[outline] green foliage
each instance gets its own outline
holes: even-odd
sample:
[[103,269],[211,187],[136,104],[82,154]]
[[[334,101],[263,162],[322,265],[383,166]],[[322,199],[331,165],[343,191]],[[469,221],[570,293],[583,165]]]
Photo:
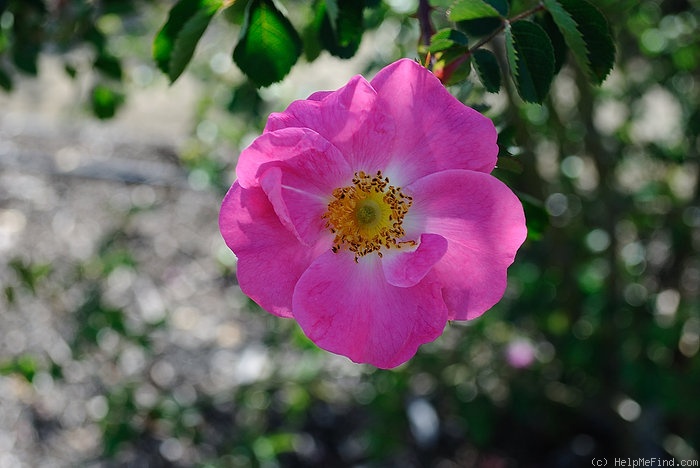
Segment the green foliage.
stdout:
[[519,94],[524,101],[529,102],[541,103],[547,95],[554,73],[554,52],[550,41],[544,30],[533,22],[525,21],[518,21],[506,27],[506,45],[508,61],[513,79]]
[[32,263],[19,258],[14,258],[9,263],[9,265],[16,275],[21,285],[28,289],[32,294],[36,294],[38,285],[40,281],[50,274],[52,269],[50,264],[46,263]]
[[125,97],[122,93],[108,85],[104,84],[98,84],[93,87],[91,94],[91,109],[94,115],[100,119],[108,119],[114,117],[120,106],[124,104]]
[[15,374],[20,375],[29,382],[33,380],[40,366],[35,357],[29,354],[23,354],[7,362],[0,362],[0,375],[6,375]]
[[197,44],[215,13],[220,9],[223,4],[222,0],[180,0],[171,10],[167,21],[155,38],[153,46],[153,56],[158,66],[173,82],[181,75],[194,53]]
[[233,60],[250,79],[259,86],[267,86],[284,78],[300,56],[302,49],[302,42],[298,34],[284,14],[276,7],[272,0],[252,0],[246,12],[246,20],[242,30],[240,39],[233,52]]
[[[456,0],[447,11],[447,18],[454,23],[458,29],[444,28],[433,35],[428,46],[422,49],[426,53],[437,54],[434,69],[436,74],[445,84],[454,84],[467,79],[468,71],[463,68],[459,75],[453,73],[473,58],[478,76],[487,91],[497,93],[501,85],[501,70],[496,56],[481,47],[501,32],[505,31],[505,57],[510,69],[502,71],[509,72],[520,97],[527,102],[542,103],[549,91],[550,83],[564,64],[568,50],[572,52],[591,82],[599,85],[613,66],[615,49],[606,19],[597,9],[584,0],[549,0],[506,20],[510,7],[509,3],[501,0]],[[484,36],[470,48],[466,48],[470,38]]]
[[559,72],[566,61],[569,49],[566,44],[564,37],[554,21],[551,14],[545,11],[542,15],[535,17],[535,22],[542,27],[549,37],[553,47],[555,63],[554,64],[554,71],[555,75]]
[[500,90],[501,84],[501,75],[496,56],[490,51],[486,49],[479,49],[474,52],[473,57],[475,68],[486,90],[492,93],[496,93]]
[[[59,251],[51,258],[9,258],[0,274],[4,346],[0,366],[7,393],[8,414],[30,415],[19,424],[34,431],[47,454],[54,448],[40,441],[59,440],[85,430],[97,431],[96,446],[80,464],[199,465],[209,467],[248,466],[432,466],[445,465],[589,466],[591,458],[615,453],[632,458],[651,447],[666,451],[659,457],[696,458],[700,447],[700,404],[695,396],[700,385],[697,232],[700,222],[697,188],[700,52],[697,42],[698,11],[684,2],[599,0],[595,2],[617,31],[619,78],[600,89],[585,86],[602,74],[585,75],[581,65],[567,69],[560,84],[570,92],[553,94],[535,106],[512,99],[513,86],[501,86],[497,109],[485,107],[483,91],[496,91],[494,58],[508,60],[498,40],[482,49],[481,40],[505,27],[500,17],[479,18],[468,28],[450,21],[439,7],[431,15],[439,31],[431,45],[435,72],[456,63],[467,70],[471,60],[483,89],[458,72],[451,91],[465,102],[488,113],[498,128],[500,153],[495,174],[515,190],[524,207],[529,237],[509,271],[509,289],[501,302],[477,320],[450,324],[441,338],[422,347],[415,358],[400,368],[388,372],[356,365],[317,349],[291,321],[271,317],[237,294],[233,267],[213,279],[206,277],[210,239],[201,255],[180,244],[172,256],[155,255],[151,237],[134,235],[134,218],[109,221],[115,230],[90,258],[75,259]],[[285,106],[247,81],[241,82],[198,65],[195,54],[191,68],[206,85],[197,118],[230,120],[230,128],[180,162],[191,173],[205,173],[214,192],[230,181],[233,159],[247,135],[258,133],[268,111]],[[114,36],[65,12],[73,37],[70,42],[56,41],[46,16],[40,26],[43,48],[58,58],[75,56],[76,47],[89,51],[86,62],[64,62],[69,75],[123,94],[133,60],[114,47]],[[385,21],[395,43],[378,45],[384,54],[367,68],[384,66],[390,57],[415,55],[415,18],[392,13],[384,4],[366,12],[364,27],[373,28]],[[114,285],[126,276],[137,284],[148,274],[168,306],[166,320],[149,326],[139,322],[140,298],[114,296]],[[311,5],[284,1],[294,22],[305,26],[303,50],[311,60],[323,52],[319,26],[326,21],[331,32],[334,3]],[[411,429],[407,405],[416,398],[425,401],[436,413],[440,427],[434,445],[422,445]],[[523,15],[538,24],[552,43],[555,74],[573,50],[548,9]],[[0,33],[0,66],[17,86],[27,77],[13,64],[14,28],[6,19]],[[87,8],[87,18],[98,18],[105,7],[136,22],[132,7],[148,3],[113,0],[100,2],[57,2]],[[524,339],[536,349],[532,365],[515,369],[506,358],[511,342]],[[34,312],[46,309],[57,323],[48,340],[37,334],[46,324],[26,322]],[[177,375],[169,386],[155,379],[160,359],[170,359]],[[511,63],[531,40],[509,31]],[[592,68],[589,52],[598,46],[577,20],[577,30]],[[221,344],[222,330],[239,326],[240,342]],[[121,367],[132,355],[142,358],[144,367],[127,374]],[[653,129],[671,118],[673,125],[656,135],[641,124],[649,113]],[[51,362],[61,339],[71,346],[59,365]],[[188,288],[205,290],[195,305],[181,299]],[[249,363],[262,372],[244,384],[238,380]],[[538,2],[512,1],[514,18]],[[177,214],[182,217],[195,194],[185,190]],[[577,18],[573,2],[556,2],[569,18]],[[71,405],[47,404],[46,389]],[[79,426],[71,406],[90,409]],[[265,357],[261,366],[246,353],[250,345]],[[145,27],[119,35],[142,41]],[[600,50],[602,69],[612,64],[608,48]],[[174,461],[165,447],[173,441],[182,457]],[[198,228],[182,221],[180,229],[199,237]],[[10,1],[6,13],[33,3]],[[620,410],[630,406],[641,411],[636,419]],[[153,274],[152,264],[165,264],[163,275]],[[509,80],[509,69],[501,68],[501,84]],[[155,215],[143,232],[154,233]],[[163,16],[162,2],[150,14]],[[24,336],[21,351],[10,346]],[[178,197],[179,187],[163,190]],[[246,3],[238,0],[225,14]],[[504,18],[510,15],[488,1]],[[474,34],[477,23],[488,32]],[[26,199],[15,202],[24,210]]]
[[[363,15],[365,1],[347,0],[326,1],[326,11],[320,26],[319,35],[321,45],[333,55],[342,58],[351,58],[357,52],[364,32]],[[319,9],[323,11],[323,2],[319,2]],[[313,38],[308,38],[313,42]]]
[[483,0],[457,0],[451,7],[449,11],[449,19],[456,22],[461,21],[493,17],[500,17],[501,13],[489,3]]
[[561,32],[578,63],[584,71],[595,84],[601,84],[612,68],[615,56],[615,48],[607,21],[603,15],[592,5],[584,0],[545,0],[544,4]]
[[43,1],[38,0],[24,1],[15,0],[9,2],[8,11],[12,13],[14,17],[12,25],[13,44],[12,53],[12,60],[17,69],[30,75],[36,75],[38,72],[38,58],[43,42],[43,24],[48,13]]
[[459,31],[454,29],[447,28],[439,31],[432,36],[428,50],[429,52],[434,53],[440,52],[454,47],[455,48],[464,50],[468,45],[468,37]]
[[471,37],[485,36],[499,30],[503,24],[503,20],[508,14],[510,6],[507,0],[483,0],[483,2],[497,11],[500,15],[482,17],[457,21],[457,25],[459,29],[464,31]]

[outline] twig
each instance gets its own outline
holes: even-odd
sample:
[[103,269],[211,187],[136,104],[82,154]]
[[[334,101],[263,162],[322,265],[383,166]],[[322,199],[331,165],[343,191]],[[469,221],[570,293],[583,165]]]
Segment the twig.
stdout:
[[423,45],[428,46],[430,45],[431,37],[434,35],[435,31],[430,18],[432,8],[429,3],[429,0],[419,0],[419,3],[416,15],[419,22],[420,32],[420,40]]
[[496,29],[488,36],[484,38],[468,49],[465,55],[468,57],[472,55],[475,51],[490,41],[504,30],[508,24],[512,23],[532,15],[545,9],[544,3],[540,2],[537,6],[523,12],[511,18],[503,20],[500,26]]

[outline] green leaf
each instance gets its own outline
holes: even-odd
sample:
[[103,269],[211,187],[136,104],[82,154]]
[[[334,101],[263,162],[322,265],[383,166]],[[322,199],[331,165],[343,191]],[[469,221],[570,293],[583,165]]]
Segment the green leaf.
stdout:
[[465,48],[468,46],[468,37],[463,33],[454,29],[447,28],[439,31],[432,36],[429,49],[428,50],[432,53],[440,52],[455,46]]
[[559,28],[568,46],[572,51],[576,61],[590,79],[596,84],[601,84],[614,65],[615,53],[615,47],[607,20],[604,16],[596,7],[584,0],[544,0],[545,7],[551,14],[554,21]]
[[302,32],[303,48],[304,57],[310,63],[320,56],[323,49],[320,39],[321,29],[326,16],[326,5],[322,2],[317,2],[311,20],[303,30]]
[[452,85],[466,80],[471,71],[471,59],[465,55],[464,49],[451,48],[436,54],[436,59],[433,70],[435,75],[446,85]]
[[102,84],[98,84],[93,89],[91,95],[91,106],[93,114],[100,119],[108,119],[113,117],[124,102],[124,95],[118,91],[114,90],[107,86]]
[[153,49],[153,56],[159,68],[174,82],[182,73],[191,59],[198,42],[214,15],[223,4],[223,0],[179,0],[171,10],[167,21],[154,40]]
[[232,2],[228,1],[222,12],[222,17],[229,22],[233,24],[240,25],[244,24],[245,18],[245,14],[250,0],[235,0]]
[[448,15],[451,21],[461,21],[492,17],[500,17],[501,15],[498,10],[484,0],[458,0],[450,7]]
[[355,0],[335,0],[326,2],[326,14],[320,30],[320,39],[323,47],[333,55],[342,58],[351,58],[357,51],[361,41],[364,30],[364,19],[363,14],[364,6],[364,2]]
[[568,48],[564,38],[553,19],[551,14],[546,11],[543,15],[535,18],[535,22],[544,29],[552,42],[555,61],[554,72],[555,76],[561,69],[566,60],[568,53]]
[[501,75],[499,66],[495,55],[490,51],[486,49],[479,49],[472,53],[476,71],[486,90],[492,93],[496,93],[500,90],[501,84]]
[[234,88],[232,97],[227,107],[228,111],[234,114],[244,114],[249,117],[257,118],[262,115],[261,109],[264,102],[258,91],[249,81],[246,81]]
[[510,7],[508,0],[485,0],[488,4],[492,6],[500,13],[501,17],[507,17],[509,13]]
[[[338,20],[340,13],[338,2],[338,0],[325,0],[326,12],[331,22],[333,29],[336,29]],[[360,3],[362,2],[357,2]]]
[[527,232],[528,239],[535,241],[541,239],[546,229],[550,224],[550,219],[543,203],[539,200],[529,195],[519,192],[516,194],[522,203],[526,218]]
[[36,294],[38,282],[48,275],[52,269],[51,264],[45,263],[39,263],[39,264],[27,262],[19,258],[10,260],[9,265],[14,271],[23,286],[24,286],[34,294]]
[[12,79],[8,73],[2,68],[0,68],[0,88],[1,88],[8,92],[12,90],[13,88],[13,83]]
[[97,56],[93,64],[94,68],[109,77],[118,80],[122,80],[123,74],[121,63],[117,58],[105,51]]
[[459,29],[464,31],[469,37],[485,36],[490,34],[502,26],[503,18],[507,17],[509,10],[509,3],[505,0],[485,0],[486,3],[490,5],[500,13],[500,17],[487,17],[470,20],[467,20],[456,22]]
[[277,9],[272,0],[253,0],[249,5],[246,14],[246,20],[238,43],[233,51],[233,59],[240,69],[258,86],[267,86],[284,78],[296,62],[302,51],[302,40],[287,18]]
[[552,45],[547,35],[542,28],[530,21],[518,21],[508,25],[505,32],[507,57],[513,79],[519,94],[524,101],[528,102],[541,103],[547,95],[554,73],[554,54]]

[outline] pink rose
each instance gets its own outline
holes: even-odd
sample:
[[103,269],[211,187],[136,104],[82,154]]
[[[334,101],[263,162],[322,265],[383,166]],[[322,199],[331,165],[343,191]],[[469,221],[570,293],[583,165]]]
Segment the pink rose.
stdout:
[[238,258],[237,273],[240,289],[271,314],[295,319],[307,336],[321,348],[382,368],[396,367],[412,357],[420,345],[438,338],[448,320],[468,320],[479,316],[502,298],[506,285],[506,271],[527,234],[522,204],[507,186],[489,174],[495,166],[498,151],[496,130],[490,120],[456,100],[430,72],[412,60],[402,59],[381,70],[370,83],[358,75],[337,91],[315,93],[306,100],[294,101],[284,112],[271,115],[263,134],[241,153],[236,170],[237,178],[223,201],[219,220],[222,236]]

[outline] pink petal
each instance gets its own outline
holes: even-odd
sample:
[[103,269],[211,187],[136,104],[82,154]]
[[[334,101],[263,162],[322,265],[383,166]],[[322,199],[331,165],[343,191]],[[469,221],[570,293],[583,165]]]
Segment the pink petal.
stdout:
[[317,91],[313,93],[306,99],[309,100],[316,101],[320,101],[324,99],[328,95],[333,93],[333,91]]
[[413,196],[414,202],[410,212],[412,229],[420,228],[423,232],[439,234],[448,240],[447,252],[435,265],[426,278],[440,282],[443,286],[443,295],[449,309],[449,319],[465,320],[477,317],[499,301],[506,289],[507,267],[513,262],[516,252],[526,238],[526,228],[522,204],[509,188],[495,177],[480,172],[452,170],[432,174],[418,180],[406,188]]
[[368,363],[381,368],[391,368],[397,366],[411,358],[421,344],[432,341],[442,333],[447,319],[447,312],[438,285],[424,281],[412,287],[400,288],[390,285],[386,280],[379,257],[373,255],[361,258],[359,263],[355,263],[353,253],[343,251],[336,253],[328,252],[317,258],[301,277],[296,287],[293,298],[294,316],[307,336],[320,347],[334,353],[345,355],[355,362]]
[[271,113],[264,132],[270,132],[286,128],[295,127],[312,129],[324,137],[339,149],[354,171],[361,170],[370,173],[383,168],[391,155],[387,151],[389,141],[394,138],[395,129],[392,122],[387,119],[382,109],[376,107],[376,92],[364,78],[358,75],[352,78],[347,85],[333,92],[325,92],[312,95],[313,100],[301,100],[293,102],[283,113]]
[[267,311],[282,317],[292,317],[292,298],[295,285],[302,274],[316,257],[324,250],[330,250],[330,237],[325,244],[321,241],[311,248],[301,245],[295,236],[282,225],[263,191],[259,188],[244,189],[236,181],[224,198],[219,216],[220,231],[226,243],[238,257],[237,270],[237,278],[242,291]]
[[[337,149],[327,140],[314,131],[307,128],[287,128],[276,131],[265,133],[257,138],[245,149],[241,152],[236,168],[237,179],[242,187],[247,188],[258,184],[258,179],[264,171],[270,167],[284,163],[297,170],[317,171],[313,174],[312,182],[324,191],[338,183],[340,174],[346,177],[349,172],[352,178],[352,173]],[[313,159],[314,163],[307,163],[306,159]],[[320,168],[324,170],[315,170]]]
[[[320,150],[306,147],[304,152],[295,156],[288,155],[284,160],[267,163],[260,167],[259,182],[271,202],[283,225],[296,234],[301,242],[308,245],[316,243],[319,237],[327,233],[323,216],[332,197],[332,193],[335,188],[345,186],[351,183],[353,172],[335,147],[325,145],[326,140],[314,133],[306,133],[304,140],[313,140],[309,144],[318,139]],[[299,129],[286,129],[262,135],[266,137],[278,133],[298,133]],[[301,146],[296,144],[291,148],[281,148],[280,152],[293,152]]]
[[389,284],[399,287],[408,287],[413,286],[420,282],[435,264],[440,260],[447,250],[447,241],[441,236],[433,234],[423,234],[420,239],[420,243],[417,249],[410,251],[405,251],[396,249],[385,251],[382,261],[382,265],[384,269],[384,273]]
[[497,135],[494,125],[489,119],[463,104],[450,94],[435,76],[419,64],[409,59],[404,59],[393,63],[380,71],[370,83],[377,93],[376,107],[389,114],[399,132],[390,149],[394,157],[386,172],[401,174],[396,182],[405,185],[418,178],[433,172],[449,169],[466,169],[489,173],[495,168],[498,151],[496,141]]

